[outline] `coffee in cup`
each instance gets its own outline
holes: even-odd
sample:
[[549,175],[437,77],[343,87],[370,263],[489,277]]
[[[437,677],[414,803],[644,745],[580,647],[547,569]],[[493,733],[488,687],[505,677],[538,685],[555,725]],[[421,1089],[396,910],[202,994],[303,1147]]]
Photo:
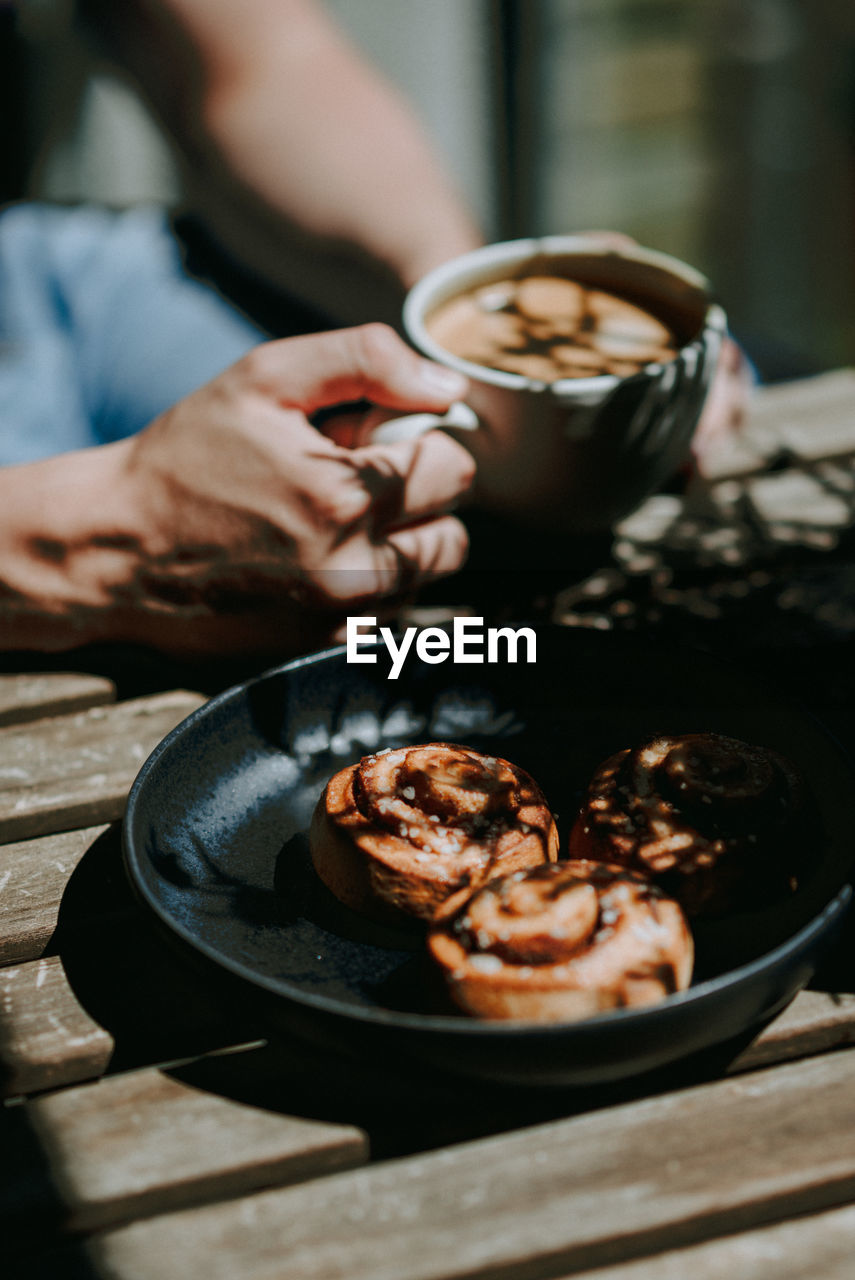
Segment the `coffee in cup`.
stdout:
[[650,363],[670,361],[676,356],[679,340],[671,328],[649,311],[620,296],[559,275],[534,274],[498,280],[466,290],[440,304],[425,320],[427,332],[443,349],[471,363],[549,383],[566,378],[598,377],[603,375],[632,376]]
[[723,310],[713,301],[708,281],[693,268],[666,255],[631,244],[620,248],[587,236],[554,236],[492,244],[437,267],[413,287],[404,304],[404,329],[420,353],[467,375],[471,383],[466,405],[456,405],[444,419],[425,414],[385,423],[373,435],[378,440],[400,439],[440,425],[471,450],[478,467],[473,499],[481,508],[529,526],[562,533],[602,533],[635,508],[673,474],[686,457],[712,378],[727,325]]

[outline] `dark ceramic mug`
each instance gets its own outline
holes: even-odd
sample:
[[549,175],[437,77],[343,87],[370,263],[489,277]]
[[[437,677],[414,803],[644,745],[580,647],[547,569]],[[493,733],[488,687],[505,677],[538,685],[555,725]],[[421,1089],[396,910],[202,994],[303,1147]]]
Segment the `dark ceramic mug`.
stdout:
[[[428,357],[467,375],[471,383],[466,405],[455,405],[445,417],[422,414],[395,419],[374,430],[374,439],[386,441],[410,437],[437,425],[457,436],[474,454],[479,466],[474,499],[479,506],[523,522],[567,532],[590,533],[605,530],[636,507],[671,476],[685,459],[711,382],[726,331],[726,314],[712,298],[709,282],[695,269],[667,255],[629,244],[620,248],[588,236],[552,236],[493,244],[441,265],[412,287],[404,305],[404,327],[412,344]],[[679,337],[674,359],[648,364],[629,376],[611,374],[546,382],[476,364],[450,353],[430,335],[430,314],[443,302],[478,285],[530,275],[558,275],[617,295],[651,312]]]

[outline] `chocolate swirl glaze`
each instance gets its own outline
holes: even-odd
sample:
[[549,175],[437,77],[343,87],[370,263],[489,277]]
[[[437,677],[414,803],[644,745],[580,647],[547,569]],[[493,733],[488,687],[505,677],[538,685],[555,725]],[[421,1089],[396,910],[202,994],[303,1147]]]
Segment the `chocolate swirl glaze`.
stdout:
[[438,913],[428,936],[429,952],[444,974],[452,999],[467,1013],[487,1018],[518,1018],[542,1021],[573,1020],[607,1009],[650,1004],[690,984],[694,945],[682,911],[643,876],[620,867],[587,860],[572,860],[500,876],[471,894],[454,895]]
[[650,875],[694,916],[753,906],[793,890],[797,885],[808,806],[805,784],[792,764],[776,752],[715,733],[695,733],[672,737],[660,736],[610,757],[598,767],[569,838],[570,857],[592,857],[632,867]]
[[433,743],[378,752],[339,772],[330,781],[315,811],[310,836],[312,859],[320,878],[340,900],[362,913],[382,918],[401,913],[427,919],[452,892],[481,884],[492,875],[555,860],[559,841],[551,813],[539,788],[525,772],[505,760],[453,744]]

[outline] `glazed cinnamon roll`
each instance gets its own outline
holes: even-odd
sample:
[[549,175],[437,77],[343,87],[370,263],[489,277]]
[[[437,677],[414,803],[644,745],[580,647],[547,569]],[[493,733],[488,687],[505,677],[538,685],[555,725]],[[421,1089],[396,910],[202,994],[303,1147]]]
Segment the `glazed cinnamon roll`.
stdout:
[[558,850],[558,832],[544,796],[528,774],[507,761],[455,744],[433,743],[381,751],[341,770],[330,781],[316,807],[310,833],[311,857],[318,876],[339,900],[360,913],[381,920],[403,915],[428,919],[448,896],[464,887],[474,888],[493,875],[555,860]]
[[797,883],[808,803],[805,784],[792,764],[776,752],[715,733],[692,733],[679,736],[660,736],[606,759],[595,772],[569,838],[569,856],[594,858],[641,870],[679,901],[690,916],[714,914],[728,910],[754,907],[792,891]]
[[428,950],[444,976],[451,998],[464,1012],[488,1019],[518,1019],[548,1022],[579,1020],[604,1010],[651,1004],[689,985],[693,962],[693,941],[681,908],[641,875],[616,866],[585,860],[572,860],[500,876],[471,894],[456,894],[439,911],[428,933]]

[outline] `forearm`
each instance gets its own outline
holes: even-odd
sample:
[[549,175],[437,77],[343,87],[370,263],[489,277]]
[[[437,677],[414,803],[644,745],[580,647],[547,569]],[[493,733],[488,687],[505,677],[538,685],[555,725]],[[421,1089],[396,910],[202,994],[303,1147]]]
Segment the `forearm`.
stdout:
[[126,587],[135,574],[141,553],[141,537],[133,525],[131,509],[122,500],[123,445],[111,445],[61,456],[34,463],[0,469],[0,648],[58,651],[93,642],[121,638]]
[[[275,45],[266,58],[253,64],[252,73],[213,87],[205,105],[205,123],[210,144],[245,188],[290,222],[331,242],[354,245],[388,267],[406,288],[436,264],[476,246],[479,234],[408,107],[396,92],[360,63],[346,46],[331,37],[328,43],[306,50],[300,58],[287,58]],[[283,78],[287,76],[288,92],[283,92]]]
[[262,236],[280,236],[287,257],[289,235],[296,246],[294,254],[328,252],[333,270],[348,269],[348,259],[374,261],[403,289],[437,263],[475,246],[481,237],[405,99],[353,50],[318,4],[303,0],[250,0],[238,7],[230,0],[129,0],[119,13],[101,0],[87,0],[87,9],[118,59],[130,70],[188,160],[207,196],[206,213],[230,234],[238,235],[240,217],[253,216]]

